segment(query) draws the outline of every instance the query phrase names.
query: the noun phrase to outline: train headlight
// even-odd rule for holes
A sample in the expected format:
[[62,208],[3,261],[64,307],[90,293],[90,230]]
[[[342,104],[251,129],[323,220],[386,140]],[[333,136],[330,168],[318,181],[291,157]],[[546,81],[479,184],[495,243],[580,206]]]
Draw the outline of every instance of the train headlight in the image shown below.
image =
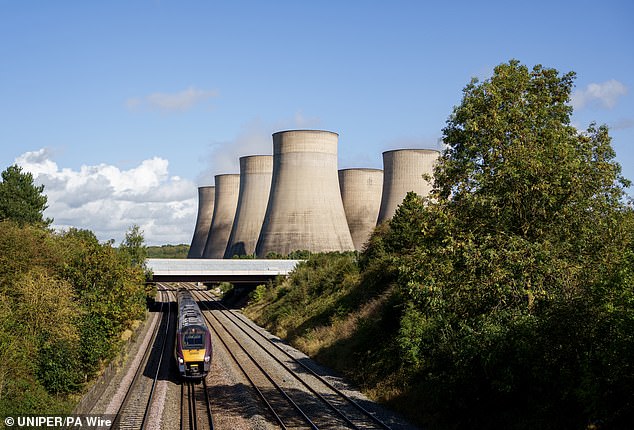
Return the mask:
[[184,362],[184,361],[182,357],[178,357],[178,360],[179,364],[183,364]]
[[205,356],[204,359],[205,363],[209,363],[210,361],[210,356]]

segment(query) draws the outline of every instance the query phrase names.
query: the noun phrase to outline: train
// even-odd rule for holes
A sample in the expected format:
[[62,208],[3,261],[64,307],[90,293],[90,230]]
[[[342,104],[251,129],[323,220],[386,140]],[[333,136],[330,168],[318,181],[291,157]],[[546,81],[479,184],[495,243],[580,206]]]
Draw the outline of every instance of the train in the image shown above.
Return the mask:
[[212,345],[210,332],[207,326],[203,315],[198,305],[188,290],[184,289],[180,289],[177,293],[178,321],[175,344],[175,357],[181,377],[187,379],[200,379],[205,377],[208,373],[211,366],[212,352]]

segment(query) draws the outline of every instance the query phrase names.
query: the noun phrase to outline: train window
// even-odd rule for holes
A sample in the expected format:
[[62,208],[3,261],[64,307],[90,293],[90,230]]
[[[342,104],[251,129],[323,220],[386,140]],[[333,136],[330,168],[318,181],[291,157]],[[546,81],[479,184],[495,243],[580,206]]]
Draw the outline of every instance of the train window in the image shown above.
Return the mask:
[[183,347],[186,349],[200,349],[204,348],[204,337],[202,333],[188,333],[183,336]]

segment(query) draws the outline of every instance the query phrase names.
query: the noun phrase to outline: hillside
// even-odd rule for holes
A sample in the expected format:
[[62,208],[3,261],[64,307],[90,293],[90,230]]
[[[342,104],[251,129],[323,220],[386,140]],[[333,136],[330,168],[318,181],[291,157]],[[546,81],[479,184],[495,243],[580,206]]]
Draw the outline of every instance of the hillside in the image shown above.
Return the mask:
[[147,253],[147,258],[170,258],[183,259],[187,258],[187,256],[189,249],[189,245],[183,244],[173,245],[149,246],[146,247]]

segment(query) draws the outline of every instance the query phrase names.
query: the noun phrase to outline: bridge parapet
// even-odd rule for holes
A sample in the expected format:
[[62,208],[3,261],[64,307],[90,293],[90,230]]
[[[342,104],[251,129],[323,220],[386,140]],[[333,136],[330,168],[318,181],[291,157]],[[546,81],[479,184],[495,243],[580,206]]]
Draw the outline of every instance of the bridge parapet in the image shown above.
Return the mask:
[[157,282],[227,282],[239,284],[261,284],[281,275],[287,276],[301,260],[278,260],[256,259],[168,259],[148,258],[146,262],[147,268],[153,272],[152,281]]

